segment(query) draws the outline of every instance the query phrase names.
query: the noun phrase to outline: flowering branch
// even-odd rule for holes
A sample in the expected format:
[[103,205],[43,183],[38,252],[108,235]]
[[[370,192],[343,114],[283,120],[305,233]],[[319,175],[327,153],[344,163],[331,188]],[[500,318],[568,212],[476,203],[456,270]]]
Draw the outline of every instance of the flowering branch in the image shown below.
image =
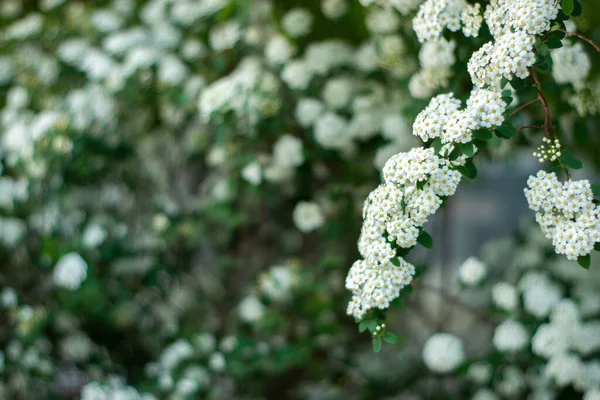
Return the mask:
[[524,104],[520,106],[511,113],[510,112],[510,117],[513,117],[521,111],[526,108],[540,101],[540,99],[539,97],[535,99]]
[[578,38],[586,42],[592,46],[595,50],[596,52],[600,52],[600,46],[599,46],[591,39],[587,37],[576,32],[570,32],[566,30],[561,28],[558,28],[554,31],[559,31],[564,33],[569,36],[573,36]]

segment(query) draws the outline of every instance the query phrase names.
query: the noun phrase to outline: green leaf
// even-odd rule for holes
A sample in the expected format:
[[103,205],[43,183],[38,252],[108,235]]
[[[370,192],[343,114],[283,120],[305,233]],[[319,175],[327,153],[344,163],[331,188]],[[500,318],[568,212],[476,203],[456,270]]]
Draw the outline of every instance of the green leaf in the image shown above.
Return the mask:
[[409,294],[413,292],[413,287],[410,285],[405,286],[402,290],[406,293]]
[[458,166],[457,169],[461,174],[467,178],[471,179],[475,179],[477,176],[477,169],[473,163],[472,160],[467,160],[467,161],[464,166]]
[[511,86],[516,90],[520,90],[523,89],[529,85],[530,83],[529,81],[525,79],[515,78],[510,81]]
[[359,332],[364,332],[368,327],[368,323],[369,325],[370,320],[364,320],[359,323],[359,327],[358,328]]
[[400,261],[399,259],[395,257],[395,258],[390,259],[391,263],[396,266],[400,266]]
[[503,101],[507,104],[509,104],[511,103],[513,99],[512,95],[512,91],[508,89],[501,91],[501,97]]
[[[547,45],[549,49],[555,49],[563,47],[562,41],[560,37],[558,35],[554,34],[550,34],[547,39]],[[560,31],[556,33],[564,33]]]
[[561,162],[566,168],[571,169],[580,169],[583,167],[583,163],[567,149],[563,149],[561,152]]
[[583,8],[581,3],[579,0],[575,0],[574,3],[574,9],[572,13],[571,12],[571,16],[576,17],[581,15],[583,10]]
[[415,279],[419,277],[423,274],[424,270],[424,268],[419,267],[415,267],[415,273],[413,277],[413,279]]
[[577,261],[580,266],[587,270],[588,268],[589,270],[591,262],[591,258],[590,254],[586,254],[588,255],[578,257]]
[[425,231],[423,230],[420,234],[417,239],[417,242],[426,248],[432,248],[433,246],[433,240],[431,236]]
[[600,251],[600,242],[598,242],[594,244],[594,250],[596,251]]
[[591,187],[594,197],[600,197],[600,184],[596,183],[592,184],[591,183]]
[[403,304],[402,299],[401,297],[398,297],[396,298],[390,302],[390,307],[393,308],[401,308]]
[[397,335],[391,332],[386,332],[383,337],[384,340],[389,343],[393,344],[397,344],[399,341],[399,339]]
[[373,339],[373,348],[374,352],[378,352],[380,351],[382,346],[382,342],[380,337],[377,337]]
[[568,16],[572,14],[574,10],[575,7],[574,0],[563,0],[562,3],[562,10],[564,14]]
[[516,135],[517,131],[514,125],[510,122],[506,119],[503,124],[497,127],[496,130],[500,135],[501,136],[505,138],[510,138]]
[[474,147],[472,143],[463,143],[465,144],[460,144],[460,146],[462,154],[463,154],[468,157],[471,158],[473,157],[475,151]]
[[440,138],[436,138],[431,144],[431,146],[435,151],[437,154],[440,151],[443,145]]
[[493,136],[492,132],[486,129],[479,129],[473,132],[473,138],[479,140],[485,141],[490,140]]

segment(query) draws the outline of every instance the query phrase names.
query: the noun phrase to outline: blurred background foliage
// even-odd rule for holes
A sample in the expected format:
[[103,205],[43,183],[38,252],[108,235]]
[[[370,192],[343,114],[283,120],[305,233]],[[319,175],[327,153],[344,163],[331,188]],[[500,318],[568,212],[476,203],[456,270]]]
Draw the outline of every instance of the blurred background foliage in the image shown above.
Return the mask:
[[[430,285],[441,278],[442,291],[418,285],[403,299],[404,308],[390,315],[390,330],[400,335],[400,343],[373,354],[369,334],[359,333],[355,321],[345,314],[349,294],[344,288],[345,274],[358,255],[355,244],[360,232],[360,211],[365,195],[379,183],[379,171],[372,160],[391,140],[379,133],[356,139],[350,149],[325,148],[296,117],[298,101],[305,97],[319,98],[330,77],[346,74],[359,83],[353,97],[382,92],[383,100],[373,108],[387,108],[410,123],[429,100],[411,98],[408,87],[412,71],[399,75],[382,63],[367,72],[350,63],[315,76],[305,90],[291,89],[281,76],[281,66],[265,61],[265,45],[273,36],[284,33],[281,20],[289,11],[301,6],[313,16],[311,33],[298,38],[287,36],[301,59],[313,44],[337,39],[354,50],[366,42],[377,42],[387,35],[371,31],[365,21],[373,10],[349,0],[347,12],[336,21],[323,15],[321,0],[227,1],[188,25],[151,8],[170,1],[29,1],[4,0],[0,6],[0,57],[10,71],[0,68],[1,147],[0,206],[1,369],[0,399],[116,399],[116,391],[137,400],[144,393],[163,399],[469,399],[479,386],[466,378],[470,363],[486,358],[495,369],[488,385],[501,384],[505,365],[517,365],[525,372],[543,363],[530,352],[512,357],[489,350],[493,325],[504,317],[489,301],[491,284],[501,279],[518,280],[528,259],[540,270],[557,261],[548,243],[544,245],[516,215],[508,224],[511,237],[500,241],[494,225],[524,204],[524,198],[506,198],[490,216],[477,198],[480,187],[476,181],[430,224],[436,246],[432,251],[416,253],[411,261],[427,270],[422,281]],[[209,85],[236,71],[246,56],[260,59],[260,76],[274,75],[276,91],[262,98],[272,106],[254,122],[242,111],[218,111],[205,120],[200,117],[199,98]],[[578,117],[564,99],[571,89],[555,84],[548,73],[542,82],[561,130],[561,141],[584,159],[588,175],[600,167],[598,116]],[[427,371],[421,359],[422,344],[434,331],[454,331],[465,337],[469,360],[457,376],[438,376]],[[243,178],[242,169],[257,160],[265,170],[273,148],[283,133],[302,140],[304,160],[288,179],[255,185]],[[541,133],[526,133],[506,147],[489,149],[489,159],[502,166],[499,172],[484,166],[481,181],[494,180],[495,188],[512,184],[511,177],[527,175],[528,163],[522,160],[541,139]],[[87,276],[76,291],[58,287],[53,276],[57,263],[68,253],[78,253],[87,263]],[[456,267],[471,254],[480,254],[489,269],[489,282],[467,290],[456,283]],[[467,53],[460,54],[448,88],[463,96],[472,89],[464,78],[468,57],[486,38],[468,42],[459,34],[450,34]],[[315,232],[298,231],[292,213],[300,200],[319,203],[326,222]],[[213,29],[232,20],[240,24],[241,40],[222,52],[209,47]],[[408,17],[401,15],[397,32],[404,44],[402,64],[416,66],[419,47]],[[584,15],[576,19],[578,31],[600,42],[600,16],[594,10],[596,0],[584,0]],[[113,54],[106,50],[106,38],[137,27],[150,37]],[[168,82],[160,77],[161,61],[175,54],[187,71],[182,79]],[[83,38],[89,48],[105,52],[104,56],[85,60],[83,51],[66,57],[65,42]],[[41,15],[41,27],[10,34],[12,26],[32,15]],[[129,73],[117,71],[138,47],[148,51]],[[200,55],[187,58],[179,54],[189,40],[204,45]],[[461,204],[472,206],[468,211],[487,218],[461,225]],[[581,398],[581,391],[568,387],[555,390],[557,399]],[[117,15],[114,29],[101,27],[99,10]],[[468,229],[482,229],[482,235],[455,249],[453,243],[467,237]],[[536,389],[526,385],[503,398],[525,398]],[[594,67],[589,81],[599,82],[598,55],[589,52]],[[531,108],[523,121],[541,119],[541,110]],[[217,148],[226,154],[221,162],[210,161]],[[106,54],[115,61],[102,77]],[[349,106],[339,113],[349,120],[355,113]],[[542,322],[524,317],[533,331]],[[572,280],[564,279],[565,293],[575,286]],[[493,324],[479,322],[479,314],[488,315]],[[415,144],[403,136],[400,147]],[[252,28],[259,39],[245,37]],[[107,396],[92,398],[92,389]]]

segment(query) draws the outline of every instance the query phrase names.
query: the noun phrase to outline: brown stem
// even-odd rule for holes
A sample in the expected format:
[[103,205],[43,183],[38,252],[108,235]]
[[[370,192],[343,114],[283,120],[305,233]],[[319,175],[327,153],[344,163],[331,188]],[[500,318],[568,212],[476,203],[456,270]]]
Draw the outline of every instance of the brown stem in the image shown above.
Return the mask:
[[540,101],[539,97],[535,99],[524,104],[520,106],[516,109],[510,114],[510,117],[513,117],[518,113],[524,109]]
[[539,79],[535,65],[532,68],[532,74],[535,87],[538,95],[538,99],[542,102],[544,109],[545,118],[543,127],[546,138],[550,138],[550,129],[554,130],[551,123],[550,114],[548,104],[541,90],[541,83]]
[[525,129],[544,129],[544,127],[543,126],[535,125],[530,125],[526,126],[518,127],[517,130],[518,131]]
[[569,36],[573,36],[578,38],[586,42],[592,46],[597,51],[595,52],[600,52],[600,46],[599,46],[591,39],[587,37],[576,32],[572,32],[566,31],[567,30],[560,28],[556,28],[555,31],[559,31],[564,33]]

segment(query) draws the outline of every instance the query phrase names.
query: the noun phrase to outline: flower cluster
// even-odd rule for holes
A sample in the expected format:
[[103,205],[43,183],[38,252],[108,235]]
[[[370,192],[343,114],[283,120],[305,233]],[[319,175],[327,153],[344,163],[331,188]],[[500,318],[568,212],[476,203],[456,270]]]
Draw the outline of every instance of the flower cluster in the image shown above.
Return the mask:
[[81,400],[117,399],[144,400],[157,400],[154,395],[145,393],[141,394],[133,387],[125,384],[120,377],[111,377],[107,383],[103,384],[96,382],[91,382],[85,385],[82,390],[81,395]]
[[556,18],[560,7],[559,2],[555,0],[521,0],[517,1],[507,0],[492,0],[486,9],[484,14],[485,20],[493,36],[497,39],[502,36],[507,32],[523,31],[531,35],[539,35],[550,29],[550,22]]
[[208,122],[216,112],[221,120],[229,111],[233,112],[240,122],[255,125],[263,118],[276,114],[280,107],[280,100],[278,94],[279,84],[275,75],[265,70],[259,60],[250,58],[240,63],[236,70],[229,75],[211,84],[202,91],[198,104],[201,119]]
[[368,196],[363,209],[363,225],[358,244],[359,251],[364,259],[358,261],[352,266],[346,281],[346,287],[353,292],[354,296],[348,307],[348,313],[358,318],[362,317],[368,309],[376,307],[384,309],[388,307],[390,302],[399,295],[400,290],[411,282],[414,271],[414,267],[401,258],[396,257],[395,246],[409,248],[415,245],[422,226],[428,219],[442,204],[442,197],[453,195],[461,179],[461,173],[450,168],[451,164],[446,160],[437,156],[434,149],[415,148],[408,152],[396,154],[387,161],[383,169],[384,182]]
[[424,0],[359,0],[363,6],[368,6],[374,3],[378,4],[383,7],[390,7],[390,6],[394,8],[403,15],[406,15],[417,8],[422,2]]
[[573,260],[590,253],[595,243],[600,241],[600,231],[598,221],[600,213],[600,207],[593,203],[593,195],[590,183],[586,180],[575,181],[570,180],[561,184],[558,180],[556,174],[539,171],[536,176],[530,176],[527,182],[528,187],[524,191],[530,208],[536,212],[536,219],[547,238],[551,239],[557,253],[566,255],[568,259]]
[[512,80],[515,76],[522,79],[529,75],[529,69],[535,62],[534,48],[535,37],[524,31],[517,31],[513,32],[507,32],[498,37],[495,41],[489,42],[483,45],[480,49],[473,53],[468,63],[468,71],[474,84],[479,87],[490,86],[496,86],[502,78]]
[[423,360],[426,366],[432,371],[438,373],[448,373],[453,371],[462,364],[465,358],[464,348],[461,340],[452,334],[444,333],[436,333],[429,338],[425,344],[423,350]]
[[532,153],[534,157],[538,158],[539,162],[550,161],[556,161],[561,155],[560,150],[561,146],[558,139],[552,140],[548,138],[543,138],[543,144],[538,147],[537,151]]
[[456,43],[453,39],[449,41],[443,38],[436,41],[429,41],[423,44],[419,52],[419,61],[421,68],[417,73],[413,74],[409,83],[409,89],[412,96],[416,98],[429,98],[438,88],[447,86],[451,73],[451,68],[454,64],[456,60],[454,53],[456,47]]
[[552,74],[555,81],[560,84],[571,84],[576,91],[582,89],[591,69],[592,64],[589,55],[585,52],[582,42],[571,43],[570,41],[563,41],[563,47],[553,50],[550,54],[552,58],[553,64]]
[[472,132],[481,127],[488,128],[501,125],[504,120],[503,114],[507,106],[499,93],[491,90],[480,89],[472,92],[465,109],[461,110],[461,101],[453,97],[452,93],[439,95],[433,98],[428,105],[417,117],[413,125],[413,134],[419,137],[424,141],[441,137],[442,143],[469,143],[472,139]]
[[470,4],[463,0],[446,0],[442,1],[434,0],[426,0],[420,7],[418,12],[413,21],[413,27],[418,39],[421,43],[438,40],[444,28],[448,29],[455,32],[462,28],[463,34],[467,36],[477,37],[483,20],[479,3],[474,4]]

